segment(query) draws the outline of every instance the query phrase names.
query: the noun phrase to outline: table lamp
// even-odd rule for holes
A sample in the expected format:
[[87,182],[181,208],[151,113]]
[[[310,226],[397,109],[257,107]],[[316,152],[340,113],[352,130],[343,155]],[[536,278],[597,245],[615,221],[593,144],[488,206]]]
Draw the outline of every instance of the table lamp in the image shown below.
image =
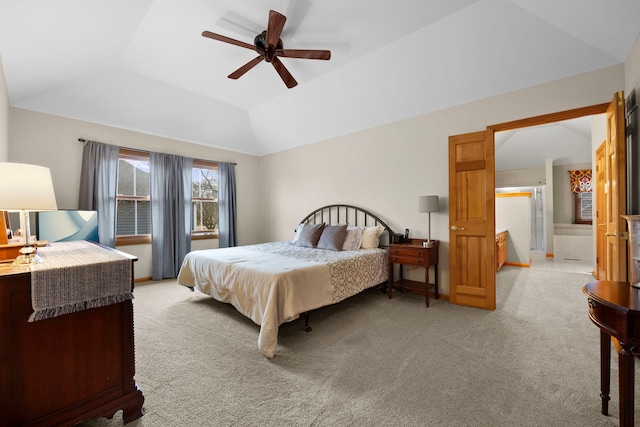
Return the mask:
[[431,240],[431,227],[430,218],[431,212],[439,212],[439,196],[435,195],[428,195],[426,196],[420,196],[418,202],[418,213],[428,213],[429,217],[428,222],[428,240],[426,246],[431,247],[434,245],[435,241]]
[[31,241],[29,211],[57,210],[54,189],[49,168],[35,165],[16,163],[0,162],[0,210],[20,212],[20,226],[25,239],[24,245],[20,250],[20,255],[14,260],[14,265],[23,265],[43,262],[37,254],[36,243]]

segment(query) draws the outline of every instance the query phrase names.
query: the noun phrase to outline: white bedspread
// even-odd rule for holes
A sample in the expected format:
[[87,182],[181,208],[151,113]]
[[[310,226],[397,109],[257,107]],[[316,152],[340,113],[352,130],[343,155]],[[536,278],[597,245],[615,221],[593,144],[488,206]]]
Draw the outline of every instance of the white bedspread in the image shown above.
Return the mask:
[[272,358],[276,351],[279,325],[298,318],[301,313],[338,302],[367,288],[384,282],[388,277],[386,250],[372,249],[352,251],[332,251],[299,247],[285,241],[230,248],[194,251],[187,254],[177,278],[179,284],[192,287],[222,302],[230,303],[240,312],[261,326],[258,341],[258,348],[265,356]]

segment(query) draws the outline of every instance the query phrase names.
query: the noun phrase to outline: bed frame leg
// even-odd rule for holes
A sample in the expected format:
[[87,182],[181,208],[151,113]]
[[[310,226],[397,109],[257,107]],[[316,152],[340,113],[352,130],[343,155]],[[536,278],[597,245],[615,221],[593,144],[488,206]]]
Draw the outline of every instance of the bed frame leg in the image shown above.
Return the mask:
[[305,332],[309,332],[312,331],[312,328],[313,327],[309,326],[309,312],[308,312],[303,313],[303,314],[305,321],[305,325],[303,329]]

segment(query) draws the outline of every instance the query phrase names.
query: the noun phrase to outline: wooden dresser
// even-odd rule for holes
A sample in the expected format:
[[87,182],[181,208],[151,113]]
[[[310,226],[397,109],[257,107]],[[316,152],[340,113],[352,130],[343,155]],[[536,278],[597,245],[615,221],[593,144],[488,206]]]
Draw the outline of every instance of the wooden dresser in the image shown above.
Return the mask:
[[[0,426],[70,426],[93,417],[112,417],[116,411],[122,410],[125,423],[141,417],[144,398],[134,380],[135,365],[134,352],[133,307],[131,300],[32,322],[27,321],[33,310],[31,300],[31,273],[27,267],[12,267],[7,264],[0,264]],[[133,285],[133,276],[125,279]],[[130,256],[132,264],[137,258]]]

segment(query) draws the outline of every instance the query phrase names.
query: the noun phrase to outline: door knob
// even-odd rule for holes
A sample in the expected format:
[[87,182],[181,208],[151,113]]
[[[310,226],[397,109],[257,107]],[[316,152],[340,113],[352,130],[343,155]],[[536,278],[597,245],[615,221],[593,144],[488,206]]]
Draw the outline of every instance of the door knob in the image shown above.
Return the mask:
[[454,226],[451,226],[451,230],[453,231],[457,231],[459,230],[461,231],[465,229],[464,227],[457,227],[456,225],[452,225]]

